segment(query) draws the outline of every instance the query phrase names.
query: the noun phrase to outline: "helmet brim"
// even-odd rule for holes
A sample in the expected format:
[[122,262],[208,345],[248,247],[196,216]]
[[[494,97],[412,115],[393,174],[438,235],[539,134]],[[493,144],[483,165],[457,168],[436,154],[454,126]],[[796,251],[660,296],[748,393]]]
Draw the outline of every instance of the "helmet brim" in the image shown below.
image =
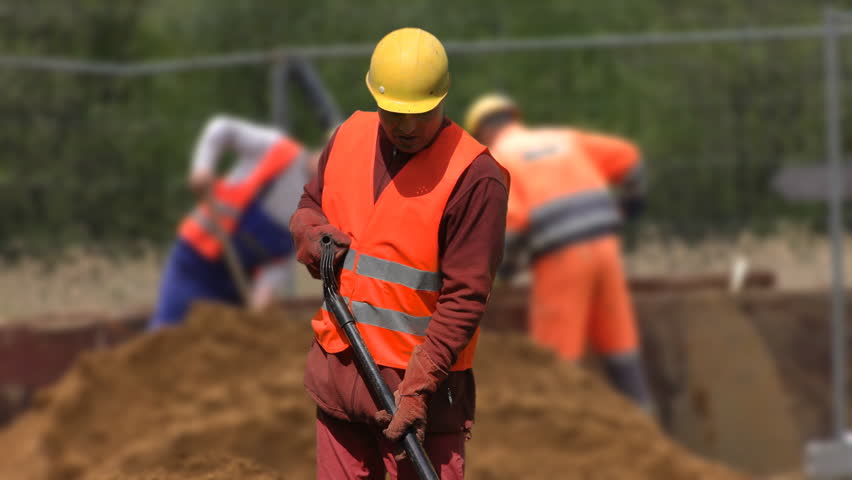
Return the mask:
[[393,99],[375,90],[371,85],[369,81],[369,71],[365,78],[365,82],[368,89],[375,100],[379,108],[383,110],[395,113],[410,114],[416,114],[428,112],[437,107],[446,96],[448,92],[438,97],[430,97],[422,100],[414,101],[401,101]]

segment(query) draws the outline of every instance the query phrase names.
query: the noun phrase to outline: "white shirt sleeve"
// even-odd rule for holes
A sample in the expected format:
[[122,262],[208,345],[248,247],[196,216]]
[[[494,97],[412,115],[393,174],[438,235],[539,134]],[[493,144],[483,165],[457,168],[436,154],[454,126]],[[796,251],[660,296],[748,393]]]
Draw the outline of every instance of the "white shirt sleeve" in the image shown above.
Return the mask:
[[255,278],[255,288],[262,287],[274,292],[280,296],[287,286],[290,274],[290,267],[288,259],[265,265],[260,269]]
[[234,152],[237,161],[228,177],[242,177],[241,172],[251,171],[269,149],[282,138],[283,133],[275,128],[261,125],[225,115],[215,115],[206,125],[195,146],[191,167],[191,172],[208,171],[214,171],[220,158],[227,152]]

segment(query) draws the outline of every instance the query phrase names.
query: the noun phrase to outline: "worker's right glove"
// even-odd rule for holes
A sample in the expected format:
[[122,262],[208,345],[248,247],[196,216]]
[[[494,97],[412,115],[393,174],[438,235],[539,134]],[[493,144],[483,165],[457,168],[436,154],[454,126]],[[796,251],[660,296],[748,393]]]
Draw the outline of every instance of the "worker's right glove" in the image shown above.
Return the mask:
[[328,223],[327,218],[316,210],[309,208],[302,208],[297,210],[291,218],[290,225],[290,230],[295,243],[297,260],[305,265],[313,278],[320,278],[321,240],[323,236],[327,235],[331,237],[332,241],[336,248],[335,253],[335,266],[339,266],[351,243],[350,237],[336,227]]
[[[397,408],[396,413],[392,416],[385,410],[381,410],[374,415],[378,424],[385,427],[383,432],[387,438],[395,442],[399,441],[411,427],[421,442],[425,437],[427,418],[427,413],[429,401],[441,382],[447,377],[448,372],[436,365],[422,345],[418,345],[413,351],[403,378],[394,394]],[[395,456],[400,461],[405,456],[404,451]]]

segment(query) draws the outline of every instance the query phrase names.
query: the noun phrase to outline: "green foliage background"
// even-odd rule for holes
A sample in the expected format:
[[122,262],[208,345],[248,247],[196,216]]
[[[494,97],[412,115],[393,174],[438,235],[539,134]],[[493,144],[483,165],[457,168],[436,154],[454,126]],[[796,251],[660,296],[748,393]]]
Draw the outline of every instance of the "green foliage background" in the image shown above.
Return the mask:
[[[817,38],[746,43],[708,43],[451,56],[452,88],[448,101],[448,114],[459,120],[469,102],[482,92],[499,88],[518,98],[530,123],[567,123],[617,133],[635,140],[642,148],[653,178],[647,222],[677,236],[727,235],[746,229],[766,232],[780,220],[794,220],[818,229],[823,225],[823,207],[786,203],[769,189],[769,180],[781,165],[821,161],[824,154],[822,42]],[[271,117],[268,65],[221,68],[139,77],[117,77],[28,71],[0,66],[0,253],[45,252],[73,244],[117,245],[167,241],[191,201],[182,184],[194,138],[210,115],[223,111],[263,121]],[[157,60],[298,45],[373,44],[385,33],[400,26],[422,26],[445,41],[773,27],[820,24],[824,2],[788,0],[739,1],[599,0],[594,2],[481,0],[404,2],[333,0],[296,1],[168,0],[0,0],[0,55],[34,55],[121,62]],[[343,111],[375,108],[363,84],[368,57],[317,61],[315,65]],[[292,132],[310,144],[323,137],[307,106],[292,91]],[[844,39],[844,59],[852,55],[852,43]],[[852,0],[832,4],[852,9]]]

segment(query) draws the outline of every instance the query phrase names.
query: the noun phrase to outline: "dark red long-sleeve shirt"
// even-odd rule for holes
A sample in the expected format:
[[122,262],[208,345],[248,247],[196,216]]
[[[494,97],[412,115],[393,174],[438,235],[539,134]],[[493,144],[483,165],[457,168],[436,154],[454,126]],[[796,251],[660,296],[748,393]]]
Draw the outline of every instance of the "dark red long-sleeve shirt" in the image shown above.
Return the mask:
[[[474,334],[485,308],[495,274],[502,258],[508,192],[501,169],[490,154],[486,153],[476,158],[460,178],[447,202],[439,230],[439,249],[442,284],[436,310],[428,326],[424,346],[432,359],[441,367],[448,370]],[[351,349],[335,354],[327,354],[315,340],[309,353],[304,385],[320,408],[334,417],[350,421],[371,422],[373,414],[378,410],[354,364]],[[433,397],[429,412],[429,431],[458,431],[469,427],[472,422],[475,403],[475,388],[472,371],[452,372]],[[412,156],[401,152],[394,153],[394,147],[379,126],[379,130],[374,167],[374,199],[378,199],[381,193]],[[332,136],[319,161],[318,174],[307,186],[298,207],[321,210],[324,171],[334,140]],[[395,390],[405,371],[388,367],[379,367],[391,390]]]

